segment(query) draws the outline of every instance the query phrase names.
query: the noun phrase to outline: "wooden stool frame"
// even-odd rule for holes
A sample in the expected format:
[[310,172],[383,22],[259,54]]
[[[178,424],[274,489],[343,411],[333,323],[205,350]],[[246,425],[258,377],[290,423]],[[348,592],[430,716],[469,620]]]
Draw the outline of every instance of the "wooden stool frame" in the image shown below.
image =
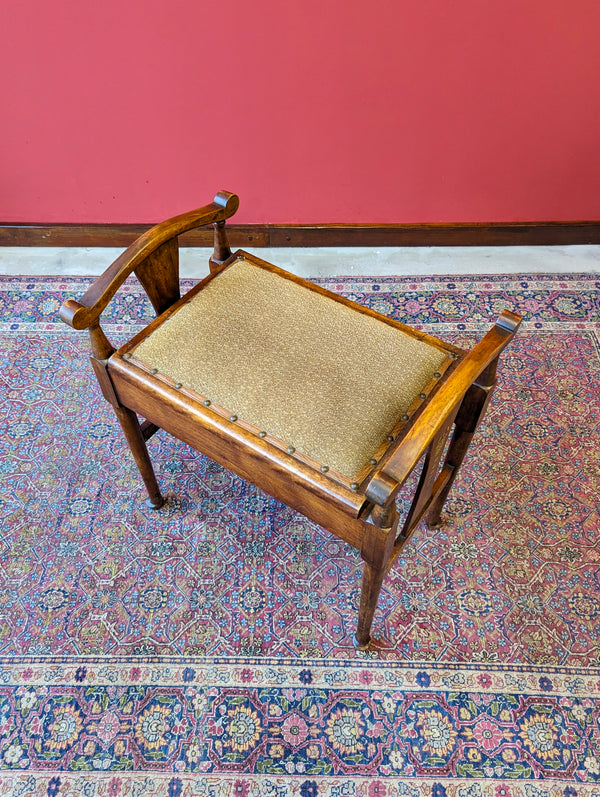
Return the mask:
[[[454,362],[402,429],[392,435],[387,448],[359,483],[348,484],[332,478],[199,402],[195,397],[131,362],[129,351],[137,338],[116,351],[100,327],[100,315],[127,277],[135,272],[158,315],[176,311],[181,302],[179,283],[178,235],[198,227],[214,225],[214,252],[209,262],[211,274],[195,291],[235,260],[227,241],[225,221],[235,213],[240,203],[236,195],[222,190],[209,205],[166,221],[145,232],[96,280],[79,301],[69,300],[60,309],[60,318],[75,329],[89,331],[92,351],[91,362],[105,399],[112,405],[147,489],[151,507],[159,509],[164,502],[145,443],[161,427],[322,526],[360,551],[364,566],[358,621],[354,642],[359,650],[369,646],[372,621],[385,573],[423,517],[431,528],[441,525],[441,510],[494,390],[498,357],[513,337],[522,319],[505,309],[494,326],[469,353],[450,345],[446,347]],[[398,492],[422,461],[420,477],[407,516],[401,519],[395,505]],[[290,274],[285,275],[307,289],[324,293],[354,309],[393,324],[397,323]],[[162,322],[158,317],[148,329]],[[140,425],[137,415],[147,419]],[[427,337],[413,330],[413,336]]]

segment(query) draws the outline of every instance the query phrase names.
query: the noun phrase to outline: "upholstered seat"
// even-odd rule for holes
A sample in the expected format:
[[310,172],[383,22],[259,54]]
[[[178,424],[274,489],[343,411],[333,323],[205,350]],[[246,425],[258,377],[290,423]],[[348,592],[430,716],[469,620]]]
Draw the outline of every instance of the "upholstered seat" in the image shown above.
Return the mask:
[[238,253],[236,260],[166,318],[129,351],[132,362],[196,394],[199,402],[211,401],[213,408],[257,431],[262,431],[284,448],[293,447],[297,455],[352,481],[359,481],[371,459],[376,459],[389,444],[387,439],[404,416],[412,414],[439,379],[451,360],[446,345],[358,311],[322,292],[307,290],[289,277],[245,253]]
[[[385,574],[422,517],[433,527],[439,526],[442,507],[493,392],[499,356],[513,336],[521,319],[505,310],[485,337],[469,352],[416,331],[240,251],[232,255],[227,242],[224,223],[238,209],[238,197],[221,191],[210,205],[161,223],[137,239],[77,301],[68,300],[61,309],[61,318],[76,329],[89,329],[92,348],[91,362],[104,395],[116,413],[148,491],[150,505],[159,511],[164,501],[145,443],[160,427],[318,523],[360,551],[364,568],[355,644],[364,649],[369,643],[372,618]],[[100,315],[128,275],[135,272],[157,312],[157,319],[117,351],[100,328]],[[178,260],[178,235],[207,224],[213,224],[215,244],[210,275],[180,299]],[[400,516],[395,500],[420,464],[420,475],[409,509]]]

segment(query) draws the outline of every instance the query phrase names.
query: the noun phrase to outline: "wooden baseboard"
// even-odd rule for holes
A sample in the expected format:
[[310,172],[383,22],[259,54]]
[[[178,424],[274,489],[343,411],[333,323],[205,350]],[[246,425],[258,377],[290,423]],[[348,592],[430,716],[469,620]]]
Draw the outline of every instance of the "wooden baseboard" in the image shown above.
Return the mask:
[[[579,222],[547,222],[431,224],[347,224],[293,225],[229,224],[228,228],[231,245],[235,247],[300,247],[361,246],[374,247],[397,246],[487,246],[600,244],[600,221],[583,221]],[[66,224],[0,223],[0,246],[112,247],[126,247],[152,225],[134,224]],[[202,228],[181,237],[182,246],[212,246],[212,229]]]

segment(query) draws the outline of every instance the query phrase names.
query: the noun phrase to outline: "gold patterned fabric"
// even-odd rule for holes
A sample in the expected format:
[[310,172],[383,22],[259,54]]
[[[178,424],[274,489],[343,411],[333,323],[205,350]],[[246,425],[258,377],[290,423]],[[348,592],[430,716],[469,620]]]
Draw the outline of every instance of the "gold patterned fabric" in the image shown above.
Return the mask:
[[241,258],[211,281],[132,351],[135,358],[158,370],[295,449],[351,479],[359,473],[418,394],[423,391],[446,357],[445,352],[396,328]]

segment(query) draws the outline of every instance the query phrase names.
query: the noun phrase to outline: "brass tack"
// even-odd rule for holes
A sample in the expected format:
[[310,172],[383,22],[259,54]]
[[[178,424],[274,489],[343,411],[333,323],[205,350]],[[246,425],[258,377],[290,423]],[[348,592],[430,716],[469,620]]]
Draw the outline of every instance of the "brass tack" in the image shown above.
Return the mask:
[[296,450],[294,446],[290,445],[289,447],[288,445],[287,451],[289,454],[293,454],[295,451]]
[[322,473],[324,473],[328,472],[329,468],[327,465],[322,465],[320,469]]
[[260,431],[258,435],[261,438],[265,438],[267,434],[266,431]]
[[207,407],[211,405],[211,403],[210,399],[205,399],[203,403],[205,407],[206,405]]
[[392,442],[394,439],[393,435],[388,435],[387,434],[386,439],[388,442]]
[[408,414],[403,414],[401,418],[402,421],[408,421],[409,417]]
[[123,359],[127,360],[131,359],[131,355],[132,356],[130,353],[126,353],[123,355]]
[[238,417],[237,415],[233,414],[230,417],[230,421],[233,422],[237,421]]
[[179,390],[182,386],[182,384],[181,382],[177,382],[175,385],[175,388]]
[[373,466],[377,464],[377,460],[375,458],[371,458],[370,460],[369,458],[369,464]]
[[151,374],[156,374],[158,372],[158,368],[152,368],[151,370]]
[[357,491],[359,486],[358,483],[353,482],[350,486],[352,491]]
[[441,373],[438,371],[437,371],[433,373],[434,378],[439,378],[441,377]]
[[420,399],[424,400],[426,398],[426,394],[424,393],[420,393],[419,396]]

